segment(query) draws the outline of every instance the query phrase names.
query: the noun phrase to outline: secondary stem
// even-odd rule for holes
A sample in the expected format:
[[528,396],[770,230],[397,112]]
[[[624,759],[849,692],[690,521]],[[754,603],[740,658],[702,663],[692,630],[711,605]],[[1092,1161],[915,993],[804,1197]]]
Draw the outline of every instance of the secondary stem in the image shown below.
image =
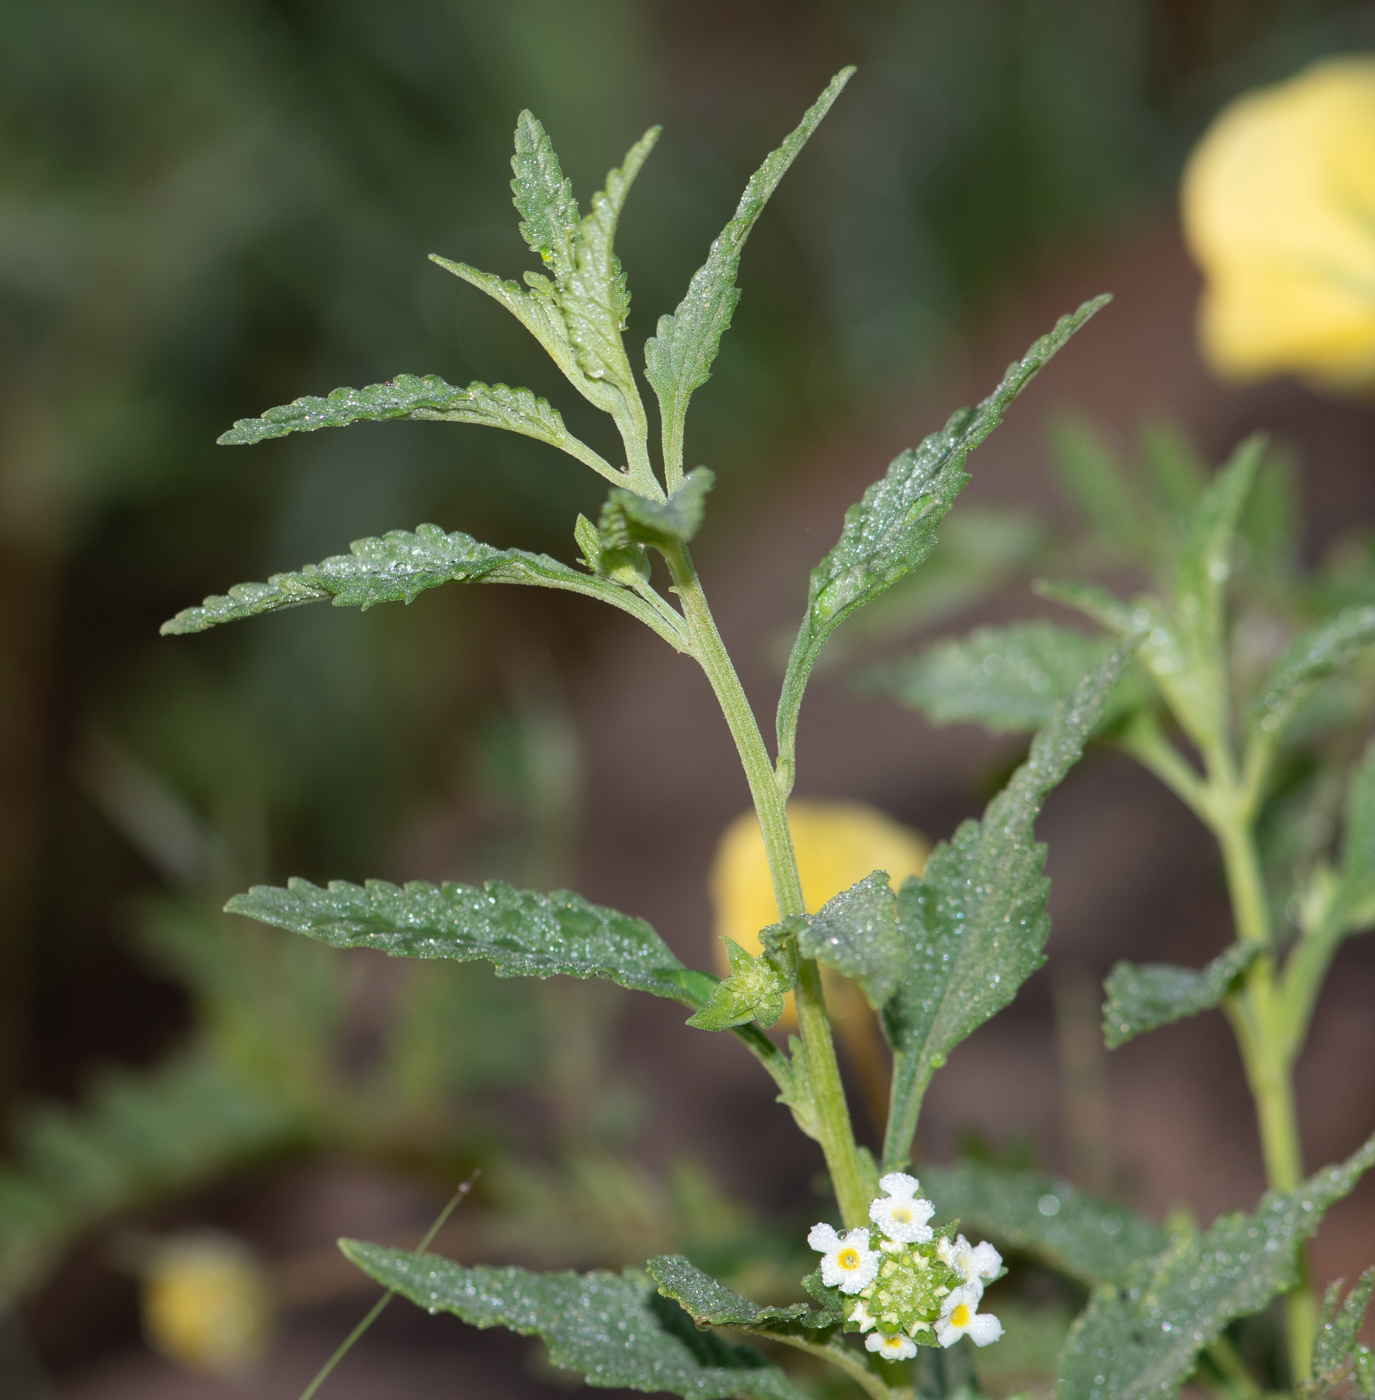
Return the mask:
[[[687,548],[681,545],[664,552],[696,656],[712,686],[736,744],[758,816],[780,916],[802,915],[806,910],[784,802],[775,782],[773,767],[757,723],[715,623]],[[824,1004],[819,972],[815,960],[801,959],[795,997],[823,1152],[845,1223],[849,1229],[868,1224],[868,1196]]]
[[781,1334],[769,1334],[770,1339],[795,1348],[822,1359],[846,1373],[866,1390],[873,1400],[894,1400],[895,1392],[882,1381],[864,1362],[859,1355],[841,1346],[809,1342],[802,1338]]

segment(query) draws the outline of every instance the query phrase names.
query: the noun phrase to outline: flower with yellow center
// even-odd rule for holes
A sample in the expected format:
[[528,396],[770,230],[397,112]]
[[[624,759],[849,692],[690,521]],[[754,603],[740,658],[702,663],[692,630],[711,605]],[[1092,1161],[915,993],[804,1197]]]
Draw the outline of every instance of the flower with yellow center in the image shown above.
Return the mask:
[[829,1287],[837,1288],[844,1294],[856,1294],[873,1282],[879,1266],[879,1255],[869,1248],[869,1230],[865,1228],[854,1229],[841,1236],[830,1224],[818,1223],[809,1231],[808,1244],[823,1255],[820,1266],[823,1282]]
[[[858,803],[800,799],[789,802],[787,810],[804,898],[809,912],[878,869],[886,871],[894,890],[910,875],[921,875],[930,849],[920,835],[871,807]],[[711,893],[715,914],[715,931],[757,956],[761,950],[759,931],[777,922],[779,917],[760,828],[753,810],[732,821],[721,837],[711,874]],[[718,961],[723,976],[730,973],[724,943],[718,941]]]
[[936,1325],[936,1336],[942,1347],[950,1347],[962,1336],[967,1335],[981,1348],[1001,1338],[1003,1330],[1000,1320],[994,1314],[978,1314],[976,1309],[980,1300],[981,1288],[976,1292],[972,1286],[954,1290],[946,1301],[942,1316]]
[[865,1345],[868,1351],[876,1353],[883,1359],[891,1362],[909,1359],[917,1354],[916,1344],[901,1334],[895,1335],[876,1334],[867,1338]]
[[247,1247],[234,1238],[209,1231],[176,1236],[161,1243],[142,1270],[140,1302],[144,1332],[152,1347],[188,1370],[225,1376],[247,1368],[264,1354],[272,1329],[272,1300],[263,1270]]
[[1181,198],[1184,235],[1207,280],[1199,321],[1200,344],[1209,366],[1225,378],[1244,380],[1290,371],[1325,386],[1355,388],[1375,386],[1375,56],[1350,56],[1318,62],[1287,81],[1243,95],[1223,109],[1192,153],[1183,176]]

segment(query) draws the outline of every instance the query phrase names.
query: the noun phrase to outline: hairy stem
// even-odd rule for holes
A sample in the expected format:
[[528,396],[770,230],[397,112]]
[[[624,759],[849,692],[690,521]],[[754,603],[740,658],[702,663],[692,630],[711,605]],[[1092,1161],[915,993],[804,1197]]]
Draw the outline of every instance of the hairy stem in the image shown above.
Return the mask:
[[[688,551],[682,544],[664,552],[696,656],[713,688],[739,753],[759,820],[777,904],[782,918],[806,912],[784,801],[774,781],[773,767],[755,718],[717,628]],[[868,1196],[825,1007],[816,961],[800,958],[796,1000],[801,1036],[805,1047],[822,1147],[843,1217],[848,1229],[868,1224]]]
[[844,1372],[857,1382],[875,1400],[896,1400],[896,1393],[881,1380],[858,1354],[837,1341],[822,1344],[808,1341],[800,1337],[769,1333],[769,1339],[788,1345],[824,1360]]

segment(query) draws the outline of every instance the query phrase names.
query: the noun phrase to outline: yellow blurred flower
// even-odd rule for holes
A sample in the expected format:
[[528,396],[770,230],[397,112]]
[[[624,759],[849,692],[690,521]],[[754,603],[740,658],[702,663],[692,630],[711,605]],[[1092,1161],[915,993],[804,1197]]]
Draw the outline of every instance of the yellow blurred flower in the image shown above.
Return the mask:
[[1185,239],[1208,279],[1198,321],[1202,351],[1211,368],[1224,377],[1242,381],[1288,370],[1325,386],[1353,388],[1375,384],[1375,56],[1353,56],[1318,62],[1287,81],[1242,96],[1222,110],[1191,155],[1184,174],[1181,195]]
[[[789,803],[787,811],[807,910],[815,913],[826,901],[879,868],[886,871],[895,890],[909,875],[922,873],[929,850],[922,836],[869,806],[856,803],[800,799]],[[756,956],[761,950],[758,931],[779,921],[760,828],[752,810],[735,819],[722,835],[711,872],[711,891],[717,935],[728,937]],[[717,941],[716,956],[722,976],[730,974],[724,943]]]
[[272,1298],[264,1272],[249,1249],[231,1236],[208,1231],[172,1237],[160,1243],[142,1270],[140,1301],[144,1332],[152,1348],[191,1371],[222,1375],[245,1369],[263,1355],[272,1331]]

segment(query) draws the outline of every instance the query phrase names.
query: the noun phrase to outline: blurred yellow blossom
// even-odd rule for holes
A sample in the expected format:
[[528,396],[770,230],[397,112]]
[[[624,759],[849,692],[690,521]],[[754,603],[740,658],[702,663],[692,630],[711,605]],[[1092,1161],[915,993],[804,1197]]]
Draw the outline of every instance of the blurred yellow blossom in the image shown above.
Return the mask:
[[272,1299],[264,1272],[247,1246],[230,1236],[214,1232],[195,1232],[162,1241],[142,1269],[140,1302],[144,1331],[151,1347],[189,1370],[218,1375],[230,1374],[248,1367],[263,1354],[272,1330]]
[[1375,56],[1350,56],[1318,62],[1287,81],[1242,96],[1222,110],[1191,155],[1184,174],[1181,195],[1185,239],[1208,279],[1198,322],[1204,358],[1220,376],[1243,381],[1286,370],[1327,386],[1353,388],[1375,384]]
[[[801,799],[789,803],[787,811],[807,910],[815,913],[826,901],[879,868],[886,871],[895,890],[910,875],[922,873],[929,850],[922,836],[869,806],[857,803]],[[722,835],[712,869],[711,890],[717,935],[730,938],[756,956],[761,950],[758,932],[779,919],[760,829],[753,810],[735,819]],[[717,941],[717,961],[723,976],[730,974],[724,943]]]

